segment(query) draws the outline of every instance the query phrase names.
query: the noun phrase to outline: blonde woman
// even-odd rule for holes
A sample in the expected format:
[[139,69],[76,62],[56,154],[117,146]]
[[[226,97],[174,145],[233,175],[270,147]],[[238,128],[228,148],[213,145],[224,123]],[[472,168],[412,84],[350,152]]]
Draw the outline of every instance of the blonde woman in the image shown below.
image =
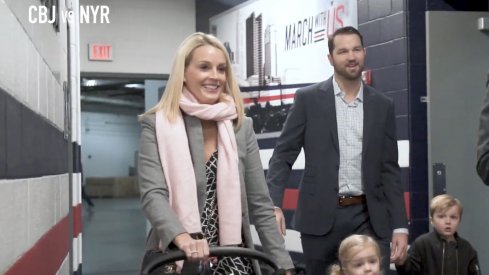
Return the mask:
[[[186,253],[187,258],[195,261],[206,260],[209,255],[209,246],[240,246],[254,248],[249,225],[254,224],[266,253],[272,257],[281,268],[292,269],[293,265],[275,221],[274,209],[265,180],[251,119],[245,117],[239,88],[233,76],[229,57],[222,43],[214,36],[202,33],[195,33],[186,38],[179,47],[165,91],[159,103],[140,117],[142,128],[139,157],[139,183],[143,209],[152,226],[146,244],[147,254],[153,251],[163,251],[174,246]],[[212,265],[213,274],[260,274],[258,264],[240,257],[225,257]],[[166,266],[166,271],[179,270],[174,266]]]
[[381,255],[379,246],[372,237],[365,235],[352,235],[342,241],[339,247],[338,256],[341,265],[332,265],[330,275],[381,275],[380,266]]

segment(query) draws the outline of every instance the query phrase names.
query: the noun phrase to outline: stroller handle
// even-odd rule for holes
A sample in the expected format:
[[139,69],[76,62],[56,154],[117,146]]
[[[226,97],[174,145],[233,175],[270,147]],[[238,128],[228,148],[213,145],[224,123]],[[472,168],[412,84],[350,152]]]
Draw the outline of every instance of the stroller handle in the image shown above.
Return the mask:
[[[212,257],[220,257],[224,256],[237,257],[243,257],[258,260],[270,266],[274,271],[275,269],[276,274],[281,274],[276,271],[281,271],[276,263],[266,254],[260,251],[252,249],[240,247],[209,247],[209,255]],[[156,269],[168,263],[176,261],[188,259],[186,255],[183,251],[179,250],[175,250],[168,253],[164,253],[153,259],[146,265],[142,271],[142,275],[146,275],[151,273]]]

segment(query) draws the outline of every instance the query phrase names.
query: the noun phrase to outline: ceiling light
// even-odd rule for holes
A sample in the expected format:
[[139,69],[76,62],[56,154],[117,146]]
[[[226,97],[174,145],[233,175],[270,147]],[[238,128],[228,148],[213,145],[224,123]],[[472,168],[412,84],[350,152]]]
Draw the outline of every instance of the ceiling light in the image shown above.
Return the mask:
[[131,88],[142,89],[144,88],[144,85],[143,84],[131,83],[132,84],[127,84],[123,85],[127,88]]

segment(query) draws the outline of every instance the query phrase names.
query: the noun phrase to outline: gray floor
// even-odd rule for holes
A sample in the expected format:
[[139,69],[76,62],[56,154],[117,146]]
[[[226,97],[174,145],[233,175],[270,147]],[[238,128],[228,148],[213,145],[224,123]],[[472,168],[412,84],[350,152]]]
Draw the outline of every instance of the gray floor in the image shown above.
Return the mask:
[[144,250],[144,246],[146,230],[146,221],[140,207],[140,203],[138,198],[132,198],[130,199],[93,199],[95,207],[89,209],[85,204],[83,211],[83,255],[82,274],[87,275],[137,275]]

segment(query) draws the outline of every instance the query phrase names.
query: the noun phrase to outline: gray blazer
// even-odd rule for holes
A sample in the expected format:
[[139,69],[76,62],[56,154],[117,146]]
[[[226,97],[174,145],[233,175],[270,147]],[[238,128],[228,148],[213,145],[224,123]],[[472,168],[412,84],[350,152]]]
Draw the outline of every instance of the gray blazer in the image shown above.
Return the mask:
[[[267,179],[273,201],[279,207],[282,203],[284,189],[293,164],[303,147],[305,155],[305,167],[299,190],[298,204],[295,215],[294,226],[301,233],[320,236],[326,234],[332,229],[334,222],[334,212],[337,208],[338,198],[338,172],[340,159],[335,103],[332,80],[331,79],[300,89],[296,92],[294,105],[291,109],[269,164]],[[373,228],[380,238],[387,239],[391,237],[394,228],[407,228],[407,222],[402,189],[400,181],[394,107],[392,101],[369,86],[364,85],[364,117],[362,163],[362,181],[365,194],[367,198],[368,211]]]
[[[280,267],[287,269],[293,268],[293,264],[289,255],[285,248],[283,236],[279,233],[274,214],[273,204],[268,191],[260,158],[258,145],[253,130],[251,118],[245,118],[241,127],[235,132],[238,150],[242,201],[242,214],[243,234],[246,246],[250,248],[254,247],[250,229],[250,221],[255,226],[266,254],[270,255]],[[171,208],[168,201],[168,190],[158,152],[155,128],[155,114],[146,116],[141,120],[142,130],[140,145],[138,169],[139,177],[139,185],[143,209],[152,226],[147,239],[146,250],[156,249],[161,239],[163,247],[167,247],[177,235],[186,232],[179,220]],[[206,182],[203,134],[200,119],[190,116],[184,116],[185,124],[196,178],[199,209],[201,213],[204,207]],[[255,271],[259,271],[255,262]]]

